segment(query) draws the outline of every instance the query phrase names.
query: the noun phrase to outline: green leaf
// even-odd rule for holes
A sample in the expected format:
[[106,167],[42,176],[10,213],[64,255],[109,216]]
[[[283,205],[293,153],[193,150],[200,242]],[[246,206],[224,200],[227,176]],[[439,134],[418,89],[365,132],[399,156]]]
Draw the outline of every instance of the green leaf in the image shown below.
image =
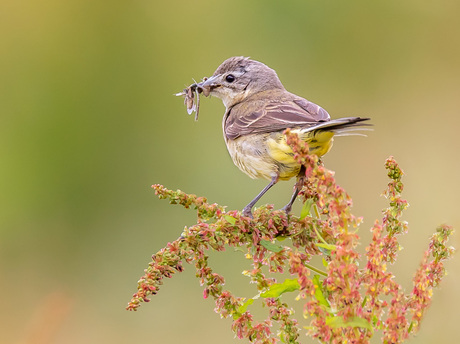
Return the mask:
[[[375,325],[378,323],[379,319],[378,317],[374,315],[372,318],[372,322],[374,327],[378,329],[383,329],[383,325],[381,323],[380,326]],[[410,333],[409,329],[408,332],[409,333]],[[410,330],[410,325],[409,328]]]
[[275,244],[269,241],[265,240],[262,240],[261,239],[260,244],[268,250],[273,252],[277,253],[283,250],[284,248],[281,246]]
[[236,315],[236,319],[238,319],[241,315],[242,314],[246,312],[249,305],[253,304],[254,300],[255,299],[249,298],[248,300],[244,302],[241,306],[239,306],[237,310],[237,314],[234,315],[234,320]]
[[336,248],[336,245],[321,243],[317,243],[314,245],[318,246],[319,250],[324,254],[328,256],[332,255],[331,254],[331,251]]
[[330,305],[326,298],[324,296],[322,289],[322,284],[319,278],[319,275],[315,275],[313,278],[313,283],[316,287],[314,296],[319,303],[329,309],[330,307]]
[[324,267],[328,267],[328,263],[329,264],[326,260],[327,259],[322,258],[322,263]]
[[362,302],[361,307],[364,308],[367,302],[368,297],[366,296],[365,296]]
[[228,222],[233,225],[235,225],[236,221],[237,220],[233,217],[229,215],[224,215],[224,217],[226,220]]
[[310,215],[310,213],[311,207],[314,201],[313,202],[313,198],[308,198],[304,203],[303,207],[301,211],[300,218],[300,220],[302,220],[308,216]]
[[282,283],[276,283],[270,286],[267,291],[264,292],[260,294],[261,297],[266,298],[276,298],[280,297],[283,293],[288,292],[290,292],[301,289],[297,279],[287,279]]
[[410,324],[407,332],[410,333],[412,330],[414,323],[412,320]]
[[330,251],[336,249],[336,245],[320,243],[316,243],[315,245],[321,248],[323,248]]
[[278,335],[282,343],[286,343],[284,332],[279,332],[279,333]]
[[352,317],[347,321],[345,321],[343,317],[337,316],[333,316],[331,317],[327,317],[326,320],[326,325],[330,326],[334,328],[347,327],[356,327],[368,329],[369,331],[373,332],[373,328],[371,324],[366,319],[355,316],[356,317]]

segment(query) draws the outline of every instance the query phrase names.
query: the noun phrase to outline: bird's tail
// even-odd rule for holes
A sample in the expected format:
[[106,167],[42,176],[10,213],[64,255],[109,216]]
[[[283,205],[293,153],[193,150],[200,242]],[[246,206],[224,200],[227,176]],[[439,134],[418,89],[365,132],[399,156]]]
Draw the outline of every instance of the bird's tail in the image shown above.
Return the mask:
[[345,118],[334,119],[326,122],[322,122],[310,127],[301,129],[301,133],[313,132],[315,136],[316,132],[330,132],[334,133],[334,136],[348,136],[352,135],[367,136],[359,131],[369,131],[373,129],[369,128],[372,125],[368,123],[362,123],[371,119],[370,118],[352,117],[343,117]]
[[293,131],[298,133],[301,139],[308,143],[310,151],[310,153],[320,156],[324,155],[331,149],[334,137],[339,136],[352,136],[350,135],[367,136],[360,131],[367,130],[373,130],[369,128],[370,124],[362,122],[369,120],[369,118],[351,117],[344,118],[341,118],[319,123],[307,128],[301,128]]

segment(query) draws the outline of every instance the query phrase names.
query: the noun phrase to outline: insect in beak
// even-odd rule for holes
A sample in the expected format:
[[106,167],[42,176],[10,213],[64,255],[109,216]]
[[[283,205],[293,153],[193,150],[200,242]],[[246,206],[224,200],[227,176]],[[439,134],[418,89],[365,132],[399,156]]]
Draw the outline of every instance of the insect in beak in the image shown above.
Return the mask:
[[199,120],[198,119],[200,99],[198,95],[202,92],[204,96],[209,96],[212,86],[207,82],[214,77],[208,78],[204,77],[202,82],[198,83],[194,83],[187,87],[181,92],[174,95],[179,96],[184,96],[184,103],[187,109],[187,113],[190,115],[195,111],[195,121]]

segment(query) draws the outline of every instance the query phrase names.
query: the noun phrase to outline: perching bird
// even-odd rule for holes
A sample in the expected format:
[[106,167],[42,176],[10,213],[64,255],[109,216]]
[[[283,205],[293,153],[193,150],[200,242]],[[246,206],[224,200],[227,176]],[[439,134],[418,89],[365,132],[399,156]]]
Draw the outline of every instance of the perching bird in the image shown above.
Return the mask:
[[226,109],[223,119],[223,131],[226,144],[231,157],[236,166],[250,177],[270,180],[269,184],[243,209],[243,215],[252,217],[252,208],[265,193],[280,180],[288,180],[294,177],[298,178],[293,196],[289,202],[283,209],[289,214],[293,203],[302,186],[300,180],[305,173],[298,162],[294,160],[292,151],[282,131],[289,128],[308,144],[310,153],[321,157],[331,149],[334,134],[343,134],[360,126],[366,126],[363,122],[370,118],[350,117],[331,120],[329,114],[319,106],[286,90],[280,81],[275,71],[264,64],[245,57],[231,57],[223,62],[211,76],[200,83],[194,85],[197,91],[207,96],[212,95],[222,99]]

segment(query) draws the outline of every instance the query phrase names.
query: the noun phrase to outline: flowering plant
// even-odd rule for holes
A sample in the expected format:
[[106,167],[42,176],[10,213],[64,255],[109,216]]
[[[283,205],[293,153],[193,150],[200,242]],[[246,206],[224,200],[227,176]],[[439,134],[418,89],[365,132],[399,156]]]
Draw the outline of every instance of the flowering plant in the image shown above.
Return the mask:
[[[324,343],[366,343],[380,330],[383,343],[400,343],[417,331],[431,299],[433,288],[437,286],[445,274],[443,262],[451,256],[455,249],[445,246],[454,229],[446,225],[441,225],[433,236],[413,279],[413,290],[406,294],[386,266],[395,262],[400,248],[398,236],[407,232],[408,226],[400,217],[409,204],[401,196],[403,186],[401,179],[403,172],[391,156],[385,163],[390,181],[384,195],[389,201],[389,207],[383,211],[383,222],[376,221],[371,230],[373,237],[363,257],[357,251],[358,240],[357,229],[362,220],[351,215],[352,200],[344,190],[336,184],[333,173],[320,164],[316,156],[308,155],[308,146],[295,135],[286,130],[287,139],[297,161],[305,167],[306,175],[303,188],[300,194],[304,203],[300,217],[287,214],[268,205],[254,210],[253,219],[245,217],[238,210],[226,211],[225,207],[215,204],[209,204],[205,198],[167,189],[161,185],[153,185],[156,194],[161,198],[188,208],[194,206],[197,211],[197,224],[186,228],[180,237],[152,256],[152,261],[138,283],[138,289],[126,309],[135,310],[152,295],[157,294],[164,278],[182,271],[184,262],[194,265],[206,298],[211,297],[215,300],[215,311],[223,317],[233,319],[232,328],[238,338],[246,338],[255,343],[298,343],[301,332],[306,328],[306,334]],[[257,287],[259,294],[251,298],[237,296],[224,288],[224,277],[214,272],[208,263],[207,250],[223,251],[228,246],[243,249],[253,269],[243,272]],[[294,291],[304,303],[303,317],[309,320],[309,327],[294,318],[294,312],[282,299],[282,294]],[[268,307],[268,317],[263,321],[255,321],[249,309],[258,298]],[[311,265],[312,256],[322,255],[325,271]],[[278,281],[275,276],[287,270],[293,277]],[[278,323],[277,330],[273,329],[273,323]]]

